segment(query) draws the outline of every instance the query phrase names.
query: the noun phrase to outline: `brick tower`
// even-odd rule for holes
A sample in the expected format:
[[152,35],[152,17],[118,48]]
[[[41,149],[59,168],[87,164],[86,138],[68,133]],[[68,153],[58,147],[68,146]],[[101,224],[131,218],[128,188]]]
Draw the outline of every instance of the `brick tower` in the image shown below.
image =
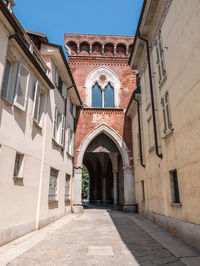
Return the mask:
[[74,200],[74,212],[81,210],[81,186],[82,166],[85,165],[88,170],[90,178],[90,201],[98,203],[118,205],[126,211],[134,210],[134,182],[133,167],[132,146],[131,123],[130,119],[124,114],[132,93],[136,86],[136,73],[128,65],[128,60],[134,37],[124,36],[100,35],[76,34],[71,34],[65,33],[65,45],[69,59],[69,65],[81,97],[84,103],[83,108],[77,112],[77,123],[75,139]]

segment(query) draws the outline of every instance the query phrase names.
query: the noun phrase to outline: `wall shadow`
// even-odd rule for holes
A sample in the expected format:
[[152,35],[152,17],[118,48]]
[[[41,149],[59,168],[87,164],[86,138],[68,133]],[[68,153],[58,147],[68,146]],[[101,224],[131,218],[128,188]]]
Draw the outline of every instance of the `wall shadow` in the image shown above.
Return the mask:
[[[139,215],[137,214],[130,213],[125,213],[118,210],[114,210],[112,206],[104,206],[88,205],[86,204],[85,208],[102,209],[106,210],[113,222],[122,240],[140,266],[155,265],[173,265],[169,263],[177,260],[177,258],[165,248],[161,244],[155,240],[145,231],[139,226],[131,220],[131,217]],[[172,264],[175,265],[177,264]]]

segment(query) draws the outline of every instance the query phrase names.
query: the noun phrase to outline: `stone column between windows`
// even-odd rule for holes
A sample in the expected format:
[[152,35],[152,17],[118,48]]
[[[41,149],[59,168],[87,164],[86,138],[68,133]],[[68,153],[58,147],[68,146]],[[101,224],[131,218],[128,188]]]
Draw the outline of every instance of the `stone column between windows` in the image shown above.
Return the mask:
[[135,187],[134,180],[133,167],[129,166],[123,166],[124,178],[124,198],[123,211],[128,212],[133,212],[136,210],[135,195]]
[[80,44],[78,42],[77,47],[77,53],[79,56],[80,52]]
[[82,166],[75,165],[74,168],[74,184],[73,199],[73,203],[72,210],[74,213],[78,213],[83,211],[81,196],[82,192]]
[[89,53],[91,57],[92,54],[92,45],[90,43],[90,50]]
[[102,56],[104,56],[104,45],[102,45]]
[[126,57],[128,57],[129,49],[128,45],[127,47],[126,45]]
[[117,48],[115,44],[114,46],[114,56],[116,56],[116,52]]

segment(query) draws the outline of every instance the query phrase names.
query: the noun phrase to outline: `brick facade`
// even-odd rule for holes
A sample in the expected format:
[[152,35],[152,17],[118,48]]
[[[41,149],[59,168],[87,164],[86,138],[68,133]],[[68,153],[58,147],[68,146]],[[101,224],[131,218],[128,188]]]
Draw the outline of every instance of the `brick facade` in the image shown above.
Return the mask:
[[[123,36],[94,35],[78,34],[65,34],[65,45],[67,45],[67,49],[69,60],[69,65],[71,70],[79,92],[84,104],[83,108],[77,112],[77,126],[75,140],[75,165],[77,162],[77,158],[80,145],[85,137],[92,131],[100,125],[105,124],[114,130],[122,137],[126,144],[129,151],[130,165],[133,165],[132,156],[132,148],[131,125],[130,119],[124,115],[127,106],[133,91],[136,85],[136,79],[135,72],[128,65],[128,58],[133,41],[133,37]],[[104,66],[114,72],[119,79],[120,83],[119,98],[119,104],[118,108],[92,108],[86,104],[86,89],[85,85],[88,75],[93,71],[102,66]]]

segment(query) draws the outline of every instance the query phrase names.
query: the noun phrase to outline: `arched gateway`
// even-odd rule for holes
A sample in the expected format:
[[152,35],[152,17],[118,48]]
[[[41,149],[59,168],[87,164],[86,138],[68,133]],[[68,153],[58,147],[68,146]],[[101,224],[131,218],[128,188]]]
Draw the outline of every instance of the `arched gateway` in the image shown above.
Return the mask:
[[74,169],[74,201],[73,208],[74,212],[80,211],[81,205],[81,195],[82,173],[83,164],[87,166],[90,176],[90,201],[97,203],[112,203],[115,205],[119,205],[125,210],[134,210],[134,205],[135,201],[134,196],[134,182],[133,167],[130,166],[127,146],[121,137],[111,128],[105,125],[101,125],[88,134],[81,144],[77,160],[77,164]]
[[110,204],[119,205],[124,211],[133,211],[135,202],[134,187],[134,179],[132,149],[131,121],[130,118],[125,116],[125,110],[136,85],[136,73],[128,65],[128,60],[130,52],[129,47],[133,42],[133,37],[123,36],[95,35],[79,34],[65,34],[65,43],[69,59],[69,65],[84,105],[81,110],[77,110],[75,140],[74,170],[73,189],[73,200],[72,205],[74,213],[82,210],[81,200],[82,172],[83,164],[88,169],[90,180],[89,198],[91,202],[101,204]]

